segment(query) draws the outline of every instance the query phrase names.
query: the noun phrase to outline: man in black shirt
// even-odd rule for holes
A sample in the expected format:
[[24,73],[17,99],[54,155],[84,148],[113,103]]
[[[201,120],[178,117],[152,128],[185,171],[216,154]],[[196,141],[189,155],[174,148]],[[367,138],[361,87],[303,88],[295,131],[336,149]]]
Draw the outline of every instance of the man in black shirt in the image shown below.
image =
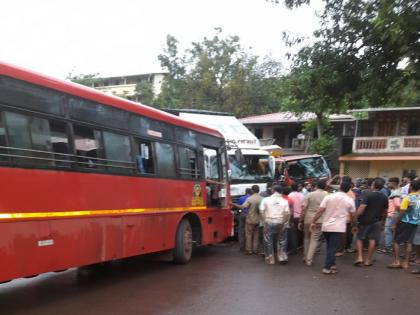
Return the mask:
[[[388,199],[384,194],[380,192],[384,185],[384,180],[380,178],[376,178],[372,184],[371,191],[364,193],[363,198],[356,214],[358,222],[356,246],[357,250],[357,258],[354,265],[359,266],[363,264],[365,266],[372,266],[372,256],[375,249],[376,243],[380,238],[382,222],[386,214],[388,206]],[[363,241],[368,239],[369,243],[367,256],[365,260],[363,260]]]

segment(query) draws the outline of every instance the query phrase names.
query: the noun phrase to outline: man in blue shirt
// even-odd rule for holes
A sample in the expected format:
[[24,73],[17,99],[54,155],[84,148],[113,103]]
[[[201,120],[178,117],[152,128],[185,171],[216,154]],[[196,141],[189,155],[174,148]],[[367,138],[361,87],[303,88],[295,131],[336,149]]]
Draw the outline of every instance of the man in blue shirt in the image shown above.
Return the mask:
[[[238,238],[239,248],[241,252],[245,250],[245,222],[248,211],[248,208],[242,208],[244,209],[239,209],[237,219],[238,217]],[[238,200],[237,204],[239,205],[243,205],[244,203],[248,198],[248,197],[252,195],[252,191],[251,188],[246,188],[245,193],[245,195],[241,196]]]
[[[416,234],[417,228],[420,222],[420,181],[413,181],[410,185],[410,193],[402,201],[400,207],[400,214],[394,224],[395,235],[394,240],[394,260],[392,264],[388,265],[389,268],[401,268],[408,269],[409,265],[409,260],[413,245],[413,240]],[[399,246],[401,243],[405,243],[405,256],[403,262],[400,262],[399,251]]]

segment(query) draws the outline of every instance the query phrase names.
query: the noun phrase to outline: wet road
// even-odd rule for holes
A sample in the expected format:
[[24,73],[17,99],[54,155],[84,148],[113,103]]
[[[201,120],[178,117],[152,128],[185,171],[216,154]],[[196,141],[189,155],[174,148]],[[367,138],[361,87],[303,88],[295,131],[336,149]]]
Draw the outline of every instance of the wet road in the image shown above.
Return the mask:
[[0,285],[0,314],[48,315],[181,314],[294,314],[298,315],[311,314],[391,314],[410,315],[419,314],[420,280],[408,273],[400,270],[389,270],[384,267],[390,261],[390,257],[378,254],[375,267],[352,267],[353,254],[348,254],[338,260],[339,273],[333,277],[320,274],[320,267],[323,256],[317,257],[316,266],[310,268],[303,266],[300,256],[292,256],[288,265],[265,266],[261,258],[239,254],[236,245],[227,244],[212,247],[196,252],[192,262],[187,265],[175,265],[163,262],[155,262],[142,258],[131,259],[120,263],[116,263],[91,273],[81,275],[74,269],[59,273],[51,273],[32,279],[16,280],[7,284]]

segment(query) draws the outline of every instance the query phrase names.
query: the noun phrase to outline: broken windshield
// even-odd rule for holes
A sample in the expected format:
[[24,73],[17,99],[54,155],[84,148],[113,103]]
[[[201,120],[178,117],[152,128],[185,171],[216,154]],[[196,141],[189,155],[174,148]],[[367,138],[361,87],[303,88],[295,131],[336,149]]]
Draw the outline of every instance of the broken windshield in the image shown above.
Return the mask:
[[266,162],[268,156],[262,155],[243,155],[243,161],[238,161],[234,155],[229,155],[229,165],[231,172],[231,176],[230,178],[231,184],[248,183],[264,183],[272,180],[272,175]]
[[325,160],[321,157],[314,157],[312,158],[307,158],[299,160],[291,161],[287,163],[288,167],[288,174],[291,179],[295,181],[303,181],[307,179],[314,178],[329,177],[329,169],[327,164]]

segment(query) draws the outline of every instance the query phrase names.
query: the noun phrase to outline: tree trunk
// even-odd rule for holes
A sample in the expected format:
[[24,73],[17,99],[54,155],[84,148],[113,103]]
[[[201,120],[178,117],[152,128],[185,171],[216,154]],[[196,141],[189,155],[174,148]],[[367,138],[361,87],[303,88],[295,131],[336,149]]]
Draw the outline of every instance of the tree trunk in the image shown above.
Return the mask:
[[323,133],[324,132],[322,123],[323,117],[322,113],[316,113],[316,117],[317,131],[317,137],[320,138],[322,137]]

